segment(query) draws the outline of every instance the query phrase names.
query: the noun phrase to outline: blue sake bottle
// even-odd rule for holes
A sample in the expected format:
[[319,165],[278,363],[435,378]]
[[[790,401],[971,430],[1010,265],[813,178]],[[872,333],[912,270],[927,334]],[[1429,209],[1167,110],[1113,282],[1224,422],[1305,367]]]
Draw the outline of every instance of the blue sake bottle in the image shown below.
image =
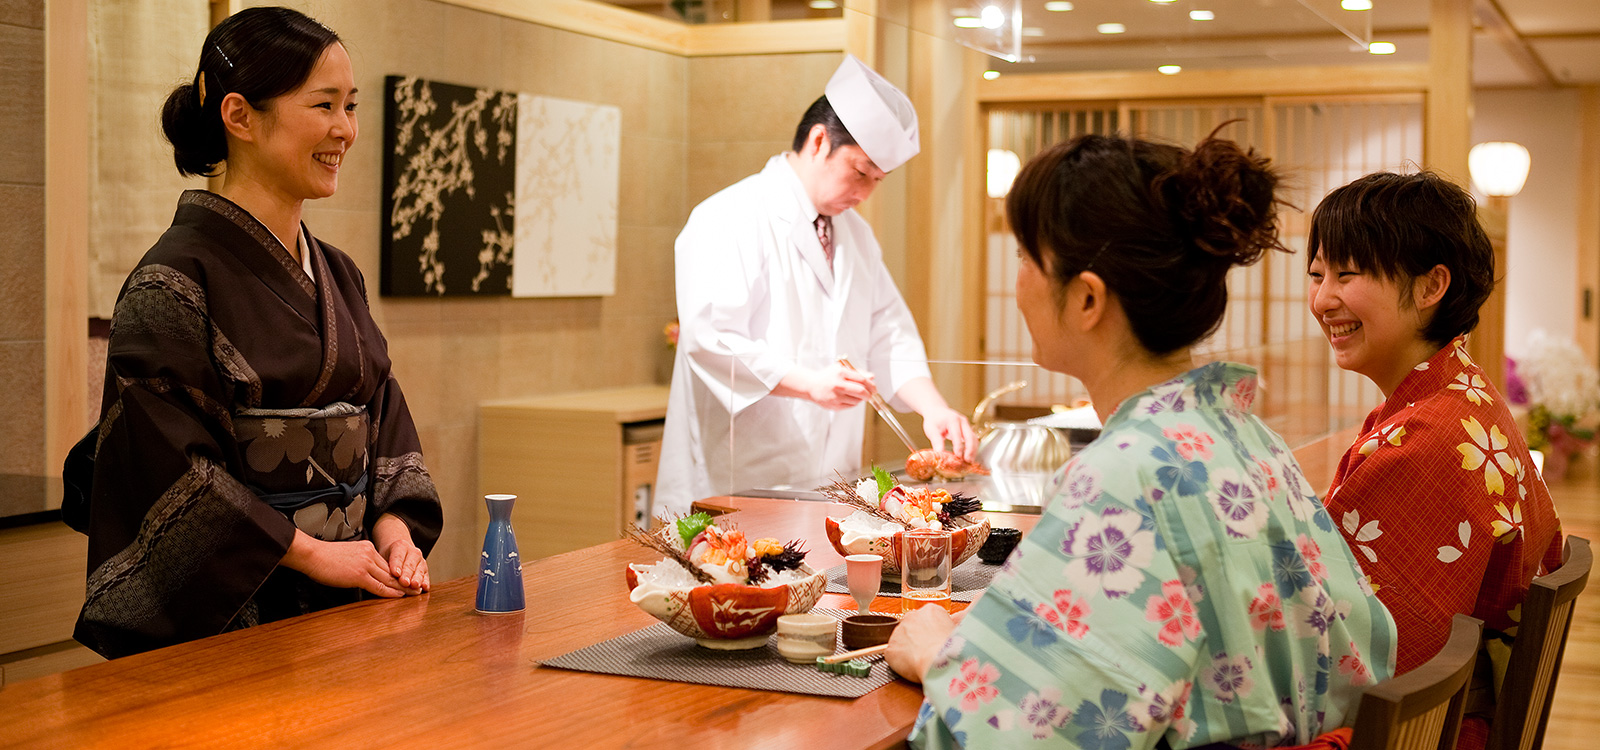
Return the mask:
[[505,613],[521,611],[526,607],[521,565],[510,517],[517,495],[492,494],[484,496],[490,518],[481,556],[476,602],[476,610],[481,613]]

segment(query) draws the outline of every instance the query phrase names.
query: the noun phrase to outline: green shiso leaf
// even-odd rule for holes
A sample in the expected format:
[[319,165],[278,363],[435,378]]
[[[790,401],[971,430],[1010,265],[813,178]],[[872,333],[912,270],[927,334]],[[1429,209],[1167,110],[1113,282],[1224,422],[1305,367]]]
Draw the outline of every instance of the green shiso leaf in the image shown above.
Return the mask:
[[693,541],[696,536],[712,523],[712,516],[704,511],[680,518],[677,522],[677,529],[686,549]]
[[878,495],[880,498],[897,484],[890,473],[877,465],[872,465],[872,471],[876,480]]

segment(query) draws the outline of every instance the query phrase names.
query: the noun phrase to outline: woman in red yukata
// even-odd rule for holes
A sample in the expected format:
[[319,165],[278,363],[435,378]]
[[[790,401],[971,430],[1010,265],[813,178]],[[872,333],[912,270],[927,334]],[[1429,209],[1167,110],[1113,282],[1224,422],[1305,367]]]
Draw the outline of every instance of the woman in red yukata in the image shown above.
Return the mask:
[[[1308,242],[1309,306],[1330,342],[1339,367],[1367,376],[1387,397],[1366,419],[1360,437],[1343,456],[1324,502],[1357,555],[1374,589],[1393,615],[1399,632],[1397,673],[1407,672],[1434,656],[1446,642],[1455,612],[1484,620],[1497,675],[1504,672],[1505,645],[1515,636],[1522,602],[1532,579],[1561,564],[1561,528],[1549,494],[1501,394],[1467,354],[1463,337],[1479,323],[1478,309],[1494,287],[1494,262],[1490,242],[1477,220],[1474,200],[1465,190],[1434,173],[1407,174],[1375,173],[1331,192],[1316,209]],[[1470,716],[1457,747],[1483,747],[1488,723]]]

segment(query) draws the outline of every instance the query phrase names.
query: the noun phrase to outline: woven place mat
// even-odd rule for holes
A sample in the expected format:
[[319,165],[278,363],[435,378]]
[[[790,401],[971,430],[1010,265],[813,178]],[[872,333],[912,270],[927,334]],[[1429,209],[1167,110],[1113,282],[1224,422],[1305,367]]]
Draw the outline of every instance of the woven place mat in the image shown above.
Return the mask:
[[[1002,566],[984,564],[975,555],[952,570],[952,601],[963,602],[973,602],[985,590]],[[849,595],[847,565],[839,565],[826,570],[827,581],[826,592]],[[901,597],[901,585],[899,581],[884,580],[880,583],[879,596]]]
[[[821,672],[814,666],[795,665],[784,660],[777,652],[774,638],[761,648],[738,651],[721,651],[705,648],[662,622],[625,635],[543,661],[542,666],[580,671],[648,678],[668,681],[834,697],[857,698],[893,681],[895,677],[881,656],[870,660],[870,675],[865,678]],[[841,619],[854,612],[815,607],[811,612]]]

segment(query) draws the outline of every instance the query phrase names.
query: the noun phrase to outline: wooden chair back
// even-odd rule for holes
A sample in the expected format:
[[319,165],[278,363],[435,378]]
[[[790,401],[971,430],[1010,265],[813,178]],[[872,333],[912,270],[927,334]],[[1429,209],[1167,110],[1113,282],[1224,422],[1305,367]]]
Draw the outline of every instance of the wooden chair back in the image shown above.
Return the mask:
[[1562,567],[1533,581],[1521,609],[1521,621],[1511,651],[1506,673],[1496,699],[1497,705],[1487,750],[1528,750],[1541,747],[1577,596],[1584,589],[1593,562],[1589,540],[1567,535]]
[[1458,614],[1453,619],[1450,637],[1442,650],[1427,662],[1408,673],[1383,681],[1366,690],[1362,697],[1351,737],[1351,750],[1450,750],[1454,748],[1465,709],[1468,689],[1481,645],[1483,622],[1470,616]]

